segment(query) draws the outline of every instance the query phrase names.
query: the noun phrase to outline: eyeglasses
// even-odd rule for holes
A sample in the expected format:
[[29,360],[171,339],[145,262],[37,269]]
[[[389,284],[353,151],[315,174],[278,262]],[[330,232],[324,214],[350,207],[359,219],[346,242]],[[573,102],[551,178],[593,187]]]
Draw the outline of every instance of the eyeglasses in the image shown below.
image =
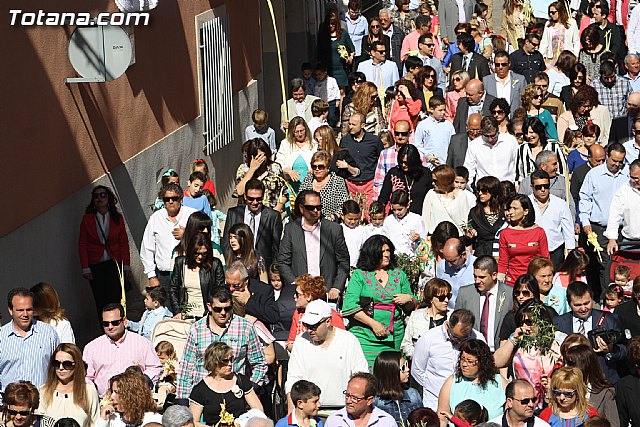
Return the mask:
[[121,319],[110,321],[102,321],[102,326],[105,328],[110,326],[110,325],[115,327],[120,325],[123,320],[122,317]]
[[502,63],[494,62],[494,65],[496,68],[509,67],[509,62]]
[[435,44],[433,43],[422,43],[428,47],[430,47],[430,48],[435,46]]
[[380,25],[371,25],[371,28],[374,29],[379,29],[380,27]]
[[640,135],[640,129],[634,129],[632,130],[633,134],[638,135]]
[[221,366],[224,366],[232,363],[234,359],[233,357],[229,357],[220,360]]
[[379,98],[377,94],[375,94],[371,96],[370,99],[371,101],[378,100],[378,98]]
[[394,131],[395,135],[398,136],[407,136],[411,133],[408,131]]
[[524,134],[523,132],[516,132],[515,135],[516,138],[523,138]]
[[406,160],[399,160],[398,163],[400,165],[407,165],[410,163]]
[[252,197],[245,195],[245,200],[248,202],[253,202],[262,201],[263,197]]
[[448,294],[434,296],[434,298],[438,299],[440,302],[444,302],[446,300],[451,300],[452,296],[452,293],[448,293]]
[[24,417],[30,416],[32,414],[32,410],[20,411],[15,410],[11,409],[8,408],[7,411],[8,414],[12,416],[20,415]]
[[345,400],[351,400],[356,403],[358,403],[368,398],[366,397],[359,397],[351,394],[346,391],[348,390],[344,390],[343,393],[344,397],[345,395]]
[[409,369],[408,363],[406,362],[401,365],[400,366],[400,372],[404,373],[408,371]]
[[486,188],[478,188],[478,193],[489,193],[489,190]]
[[478,365],[479,361],[478,359],[472,360],[468,359],[464,357],[460,357],[459,361],[461,365],[462,363],[466,364],[470,366],[474,366]]
[[354,81],[354,85],[357,84],[359,85],[360,84],[364,83],[365,80],[359,79],[358,79]]
[[505,113],[505,111],[501,110],[494,110],[493,112],[492,110],[492,115],[504,115]]
[[225,313],[230,313],[233,309],[233,308],[230,304],[229,306],[219,307],[212,307],[211,310],[215,313],[220,313],[224,310]]
[[629,175],[629,178],[633,181],[635,182],[640,181],[640,176],[635,176]]
[[322,164],[314,164],[316,165],[311,165],[312,170],[324,170],[326,169],[326,165]]
[[322,204],[318,205],[310,205],[304,204],[302,205],[306,210],[311,211],[321,211],[323,207],[323,205]]
[[303,323],[303,325],[307,330],[314,331],[315,331],[325,322],[321,321],[317,323],[313,325],[312,325],[305,323]]
[[543,189],[547,189],[547,191],[550,187],[550,184],[537,184],[539,185],[534,185],[534,189],[538,191],[539,191]]
[[513,293],[514,296],[518,296],[521,295],[527,298],[530,297],[531,297],[532,293],[528,290],[514,290]]
[[386,50],[376,50],[377,53],[382,54],[386,54]]
[[195,252],[195,257],[202,256],[202,257],[206,257],[208,254],[207,250],[202,252]]
[[554,15],[559,12],[556,10],[549,10],[549,15]]
[[179,196],[174,196],[166,197],[166,196],[162,198],[163,202],[166,203],[172,202],[176,202],[180,201],[181,197]]
[[529,327],[533,326],[533,320],[528,318],[522,320],[523,325],[529,326]]
[[433,79],[437,76],[434,74],[429,74],[425,76],[427,80],[428,79]]
[[552,389],[552,392],[554,396],[558,397],[563,396],[568,399],[570,399],[574,397],[576,392],[575,388],[573,391],[565,391],[554,389]]
[[535,48],[538,48],[540,44],[541,43],[536,43],[538,44],[531,42],[530,41],[531,45]]
[[70,370],[74,369],[75,365],[75,362],[71,361],[63,361],[55,360],[51,363],[55,369],[61,369],[61,366],[63,370]]
[[521,404],[526,406],[527,405],[530,403],[536,403],[537,401],[537,397],[530,397],[521,399],[512,398],[512,399],[521,403]]
[[108,197],[108,193],[106,192],[100,192],[98,193],[93,193],[92,195],[93,199],[103,198],[107,198]]
[[497,138],[498,137],[498,133],[496,132],[495,134],[487,135],[483,134],[482,137],[486,140],[493,140]]

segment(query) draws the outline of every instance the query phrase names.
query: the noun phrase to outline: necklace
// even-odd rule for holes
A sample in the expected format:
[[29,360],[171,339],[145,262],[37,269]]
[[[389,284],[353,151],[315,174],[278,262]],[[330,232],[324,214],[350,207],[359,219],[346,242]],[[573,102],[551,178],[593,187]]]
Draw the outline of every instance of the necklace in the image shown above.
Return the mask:
[[406,174],[404,174],[404,178],[407,189],[407,191],[409,198],[409,206],[411,206],[412,198],[411,199],[411,194],[412,188],[415,182],[415,178],[411,180],[411,184],[409,184],[408,178]]

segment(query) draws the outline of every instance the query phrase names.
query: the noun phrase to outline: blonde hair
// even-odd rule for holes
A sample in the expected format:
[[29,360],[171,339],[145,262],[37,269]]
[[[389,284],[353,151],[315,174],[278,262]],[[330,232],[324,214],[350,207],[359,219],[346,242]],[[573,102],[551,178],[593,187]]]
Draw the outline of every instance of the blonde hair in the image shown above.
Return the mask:
[[164,354],[170,359],[176,359],[176,354],[174,346],[168,341],[160,341],[155,347],[156,354]]
[[468,72],[463,70],[459,70],[452,73],[451,78],[451,82],[455,76],[460,76],[460,79],[461,77],[463,83],[463,87],[467,85],[467,84],[470,80],[470,76]]
[[521,105],[527,112],[532,106],[532,101],[536,96],[541,94],[541,89],[534,84],[528,84],[525,88],[521,96]]
[[30,289],[34,296],[33,301],[34,307],[34,311],[36,311],[38,320],[48,324],[52,320],[58,321],[67,320],[65,313],[60,304],[59,296],[53,286],[44,282],[40,282]]
[[549,392],[550,407],[551,406],[554,414],[558,414],[561,409],[553,395],[553,390],[562,389],[566,389],[575,390],[576,401],[575,406],[578,412],[578,418],[581,419],[586,415],[588,408],[588,401],[586,397],[587,390],[581,370],[573,367],[563,367],[555,370],[551,378]]
[[292,119],[289,123],[286,139],[292,148],[295,148],[296,144],[294,138],[294,134],[296,126],[304,126],[306,134],[305,137],[306,143],[310,149],[313,149],[314,144],[313,143],[312,136],[309,128],[304,118],[297,116]]

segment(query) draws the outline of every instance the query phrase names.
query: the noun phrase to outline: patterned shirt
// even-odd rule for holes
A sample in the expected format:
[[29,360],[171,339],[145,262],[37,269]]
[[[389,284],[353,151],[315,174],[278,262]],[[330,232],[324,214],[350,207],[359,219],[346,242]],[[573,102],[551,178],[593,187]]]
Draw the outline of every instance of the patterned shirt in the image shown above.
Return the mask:
[[604,86],[600,79],[593,80],[591,86],[597,91],[599,103],[605,106],[611,113],[612,119],[627,116],[627,101],[628,97],[631,92],[631,85],[629,80],[617,76],[614,86],[610,88]]
[[204,368],[204,357],[207,347],[211,344],[217,342],[224,342],[232,348],[234,360],[234,373],[245,374],[247,360],[252,368],[251,381],[260,385],[264,383],[267,367],[261,343],[252,325],[244,318],[233,315],[228,325],[221,335],[212,331],[208,324],[209,316],[200,319],[191,327],[184,350],[178,373],[176,398],[188,398],[193,387],[209,373]]
[[[375,172],[373,185],[374,195],[374,199],[377,199],[382,188],[386,174],[394,167],[397,166],[397,157],[399,149],[398,146],[393,146],[385,149],[380,153]],[[424,154],[420,153],[423,166],[427,166],[426,156]]]

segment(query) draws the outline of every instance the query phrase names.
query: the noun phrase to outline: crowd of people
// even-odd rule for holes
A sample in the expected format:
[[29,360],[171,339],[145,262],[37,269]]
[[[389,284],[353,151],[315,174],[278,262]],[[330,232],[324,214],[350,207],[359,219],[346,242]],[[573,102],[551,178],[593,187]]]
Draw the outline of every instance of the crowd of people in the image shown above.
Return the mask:
[[124,290],[132,280],[128,235],[115,193],[104,185],[95,186],[80,226],[79,249],[83,277],[89,281],[103,334],[80,349],[54,286],[46,283],[11,290],[6,299],[11,320],[0,329],[0,380],[4,427],[129,427],[136,426],[311,427],[444,427],[448,426],[621,427],[640,425],[640,338],[640,270],[624,257],[640,249],[640,183],[640,8],[623,1],[559,2],[415,0],[386,1],[370,20],[362,15],[360,0],[326,2],[326,18],[318,29],[316,60],[302,64],[300,77],[290,80],[290,98],[282,104],[280,123],[286,137],[278,144],[265,110],[254,110],[242,147],[243,161],[237,168],[233,207],[221,213],[206,159],[193,160],[185,187],[177,171],[167,168],[139,248],[145,282],[145,310],[140,319],[128,319]]

